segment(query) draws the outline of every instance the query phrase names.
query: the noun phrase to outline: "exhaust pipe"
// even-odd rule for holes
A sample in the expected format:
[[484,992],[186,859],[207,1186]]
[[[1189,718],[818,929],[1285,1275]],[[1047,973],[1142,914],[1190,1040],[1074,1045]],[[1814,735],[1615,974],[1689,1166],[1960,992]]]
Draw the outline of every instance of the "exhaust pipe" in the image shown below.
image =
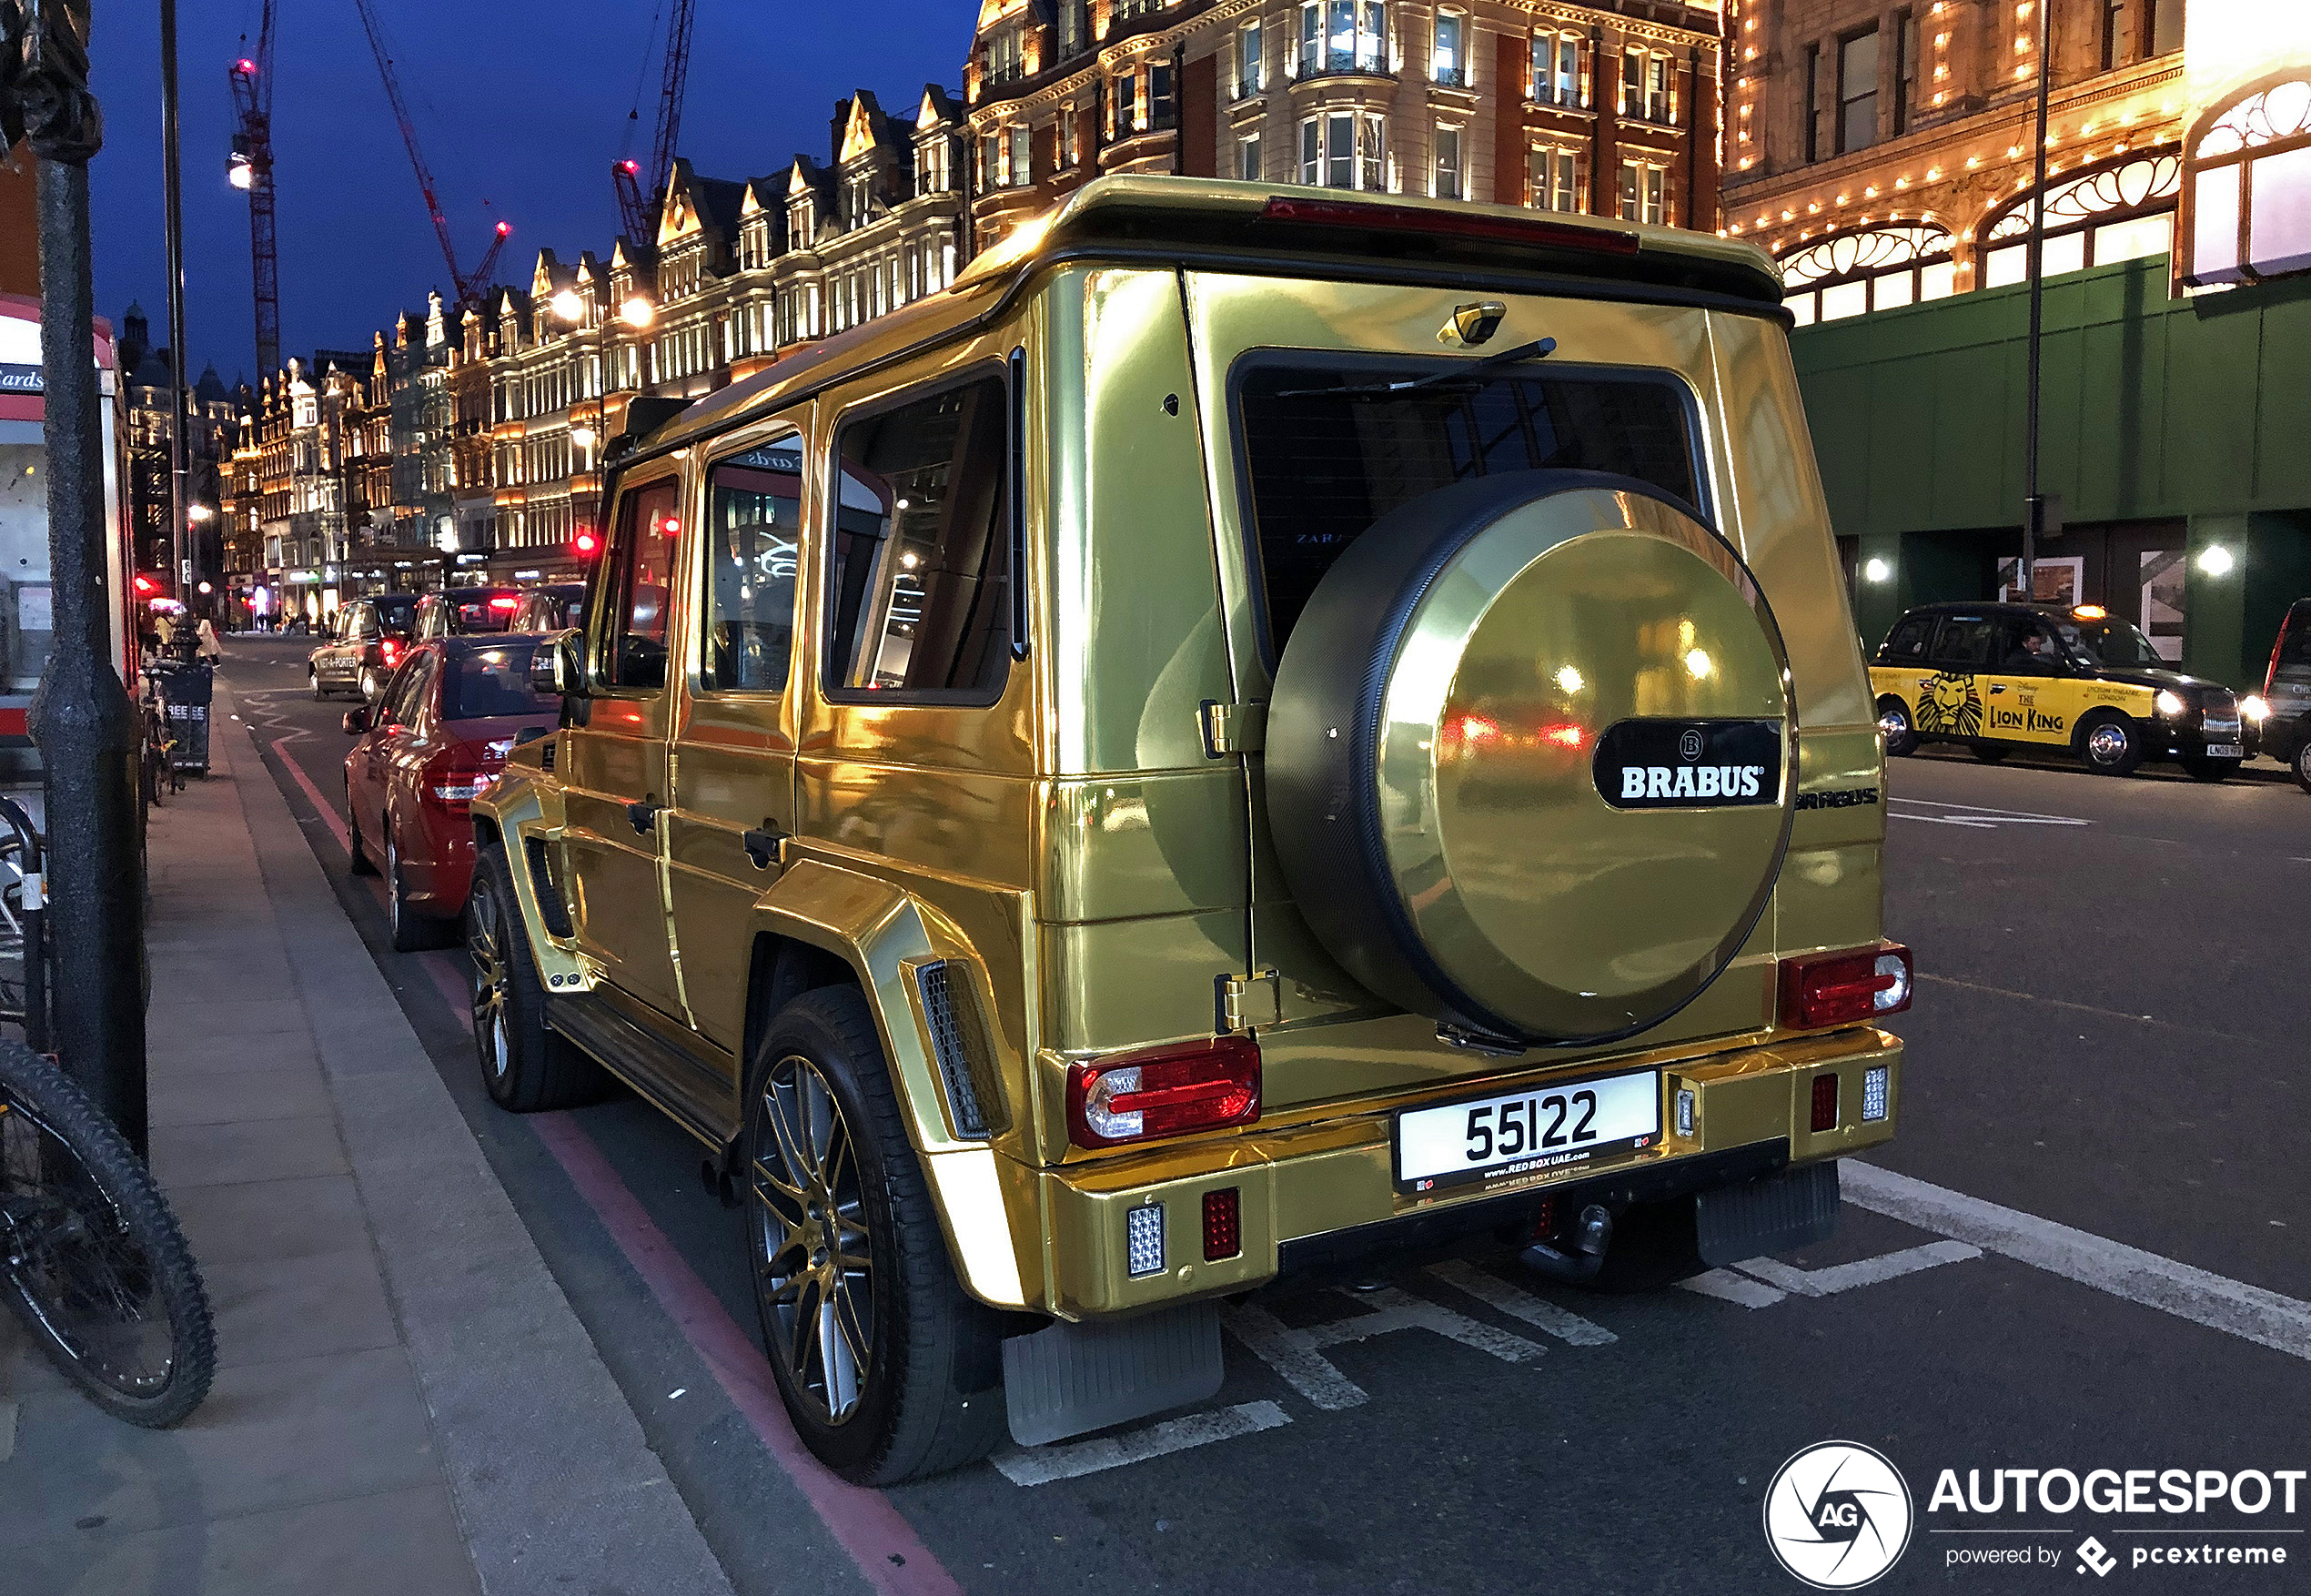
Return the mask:
[[1600,1205],[1591,1204],[1583,1208],[1575,1225],[1569,1250],[1548,1240],[1536,1242],[1523,1250],[1520,1260],[1541,1275],[1568,1283],[1586,1284],[1598,1277],[1612,1238],[1613,1220],[1610,1212]]

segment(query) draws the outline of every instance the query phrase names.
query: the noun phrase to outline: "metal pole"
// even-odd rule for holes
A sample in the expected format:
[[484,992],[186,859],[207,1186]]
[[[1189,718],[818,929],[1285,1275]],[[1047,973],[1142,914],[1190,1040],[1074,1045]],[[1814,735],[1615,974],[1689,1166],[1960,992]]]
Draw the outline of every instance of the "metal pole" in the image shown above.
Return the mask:
[[177,597],[189,607],[194,584],[198,580],[197,544],[189,527],[187,367],[177,15],[177,0],[159,0],[165,207],[165,243],[172,377],[171,476],[171,537],[172,579],[177,585]]
[[2038,536],[2044,523],[2045,500],[2041,490],[2040,468],[2043,292],[2044,193],[2047,177],[2047,143],[2050,85],[2051,0],[2036,0],[2039,14],[2033,179],[2027,249],[2029,290],[2027,358],[2025,464],[2026,486],[2019,582],[2024,601],[2034,597],[2034,566]]
[[38,182],[45,449],[54,619],[53,647],[28,718],[45,773],[48,891],[56,973],[53,1038],[66,1067],[93,1096],[140,1156],[146,1151],[143,881],[136,797],[137,714],[111,658],[116,596],[108,590],[108,548],[120,530],[106,522],[100,383],[95,351],[87,163],[101,146],[101,116],[87,88],[86,0],[36,0],[21,13],[27,43],[17,86],[0,84],[1,125],[21,109],[31,146],[40,158]]

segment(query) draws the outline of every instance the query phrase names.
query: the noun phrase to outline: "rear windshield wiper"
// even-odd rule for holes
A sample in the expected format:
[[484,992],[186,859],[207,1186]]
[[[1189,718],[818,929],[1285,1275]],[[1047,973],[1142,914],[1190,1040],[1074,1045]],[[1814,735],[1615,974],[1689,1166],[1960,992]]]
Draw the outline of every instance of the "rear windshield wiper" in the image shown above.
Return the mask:
[[1557,346],[1554,338],[1546,338],[1415,379],[1328,388],[1314,388],[1279,391],[1272,397],[1278,399],[1299,397],[1393,397],[1425,389],[1459,386],[1480,380],[1498,368],[1521,360],[1541,359],[1553,352]]

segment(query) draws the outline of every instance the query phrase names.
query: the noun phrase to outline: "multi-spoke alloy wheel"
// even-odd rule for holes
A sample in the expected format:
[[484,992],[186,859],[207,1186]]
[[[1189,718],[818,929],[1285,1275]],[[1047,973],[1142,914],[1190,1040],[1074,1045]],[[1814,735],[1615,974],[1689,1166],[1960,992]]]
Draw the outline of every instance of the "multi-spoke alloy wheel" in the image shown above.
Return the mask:
[[843,1424],[853,1416],[875,1356],[872,1243],[861,1194],[859,1166],[853,1134],[827,1082],[809,1058],[791,1055],[775,1061],[759,1084],[761,1122],[770,1133],[757,1147],[750,1173],[760,1287],[774,1330],[773,1355],[782,1358],[792,1386],[828,1424]]
[[836,985],[802,994],[778,1011],[756,1045],[747,1077],[742,1147],[749,1249],[764,1345],[795,1432],[822,1461],[855,1484],[883,1486],[937,1473],[984,1457],[1006,1429],[998,1316],[964,1292],[882,1051],[875,1017],[859,987]]

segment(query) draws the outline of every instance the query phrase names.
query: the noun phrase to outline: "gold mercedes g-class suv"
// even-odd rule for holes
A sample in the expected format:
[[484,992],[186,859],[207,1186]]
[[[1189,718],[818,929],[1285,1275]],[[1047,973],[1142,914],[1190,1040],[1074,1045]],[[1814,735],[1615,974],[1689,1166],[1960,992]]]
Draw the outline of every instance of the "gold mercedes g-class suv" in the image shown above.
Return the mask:
[[1094,182],[933,297],[782,358],[612,450],[603,550],[579,631],[540,651],[540,685],[565,696],[560,729],[518,749],[475,814],[482,858],[471,915],[479,1062],[495,1100],[517,1111],[580,1103],[615,1076],[699,1138],[710,1182],[743,1208],[769,1359],[802,1437],[846,1477],[887,1483],[968,1462],[1003,1437],[1037,1443],[1205,1400],[1219,1386],[1219,1302],[1279,1279],[1496,1237],[1548,1277],[1605,1287],[1656,1281],[1821,1238],[1837,1216],[1836,1159],[1893,1134],[1902,1045],[1877,1025],[1909,1003],[1909,953],[1881,939],[1882,741],[1792,376],[1775,270],[1754,248],[1690,233],[1497,208],[1169,177]]

